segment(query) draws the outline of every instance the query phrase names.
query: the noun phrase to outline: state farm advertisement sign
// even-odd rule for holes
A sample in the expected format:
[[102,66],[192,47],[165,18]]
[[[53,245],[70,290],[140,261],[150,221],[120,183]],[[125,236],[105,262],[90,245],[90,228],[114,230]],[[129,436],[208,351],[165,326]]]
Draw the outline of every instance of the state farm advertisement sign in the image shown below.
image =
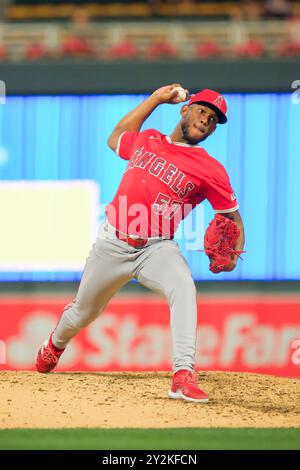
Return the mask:
[[[274,297],[218,297],[214,299],[207,297],[198,297],[198,326],[196,364],[198,370],[228,370],[253,372],[295,377],[300,377],[300,297]],[[72,340],[62,357],[58,370],[81,371],[146,371],[171,370],[171,345],[169,323],[169,308],[164,299],[149,297],[120,297],[110,302],[103,314]],[[14,369],[34,369],[35,355],[40,344],[53,329],[64,307],[72,299],[66,298],[25,298],[18,299],[0,298],[0,368],[5,370]]]

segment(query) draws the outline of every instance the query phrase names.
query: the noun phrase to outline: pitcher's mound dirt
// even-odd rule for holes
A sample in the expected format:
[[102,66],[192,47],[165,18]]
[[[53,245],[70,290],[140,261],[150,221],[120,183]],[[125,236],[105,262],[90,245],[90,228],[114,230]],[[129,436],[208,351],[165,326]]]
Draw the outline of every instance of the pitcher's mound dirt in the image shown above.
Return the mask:
[[254,374],[219,372],[204,372],[199,374],[199,384],[210,397],[209,403],[197,404],[168,399],[167,395],[172,375],[164,372],[158,373],[55,373],[44,375],[33,372],[7,372],[0,372],[0,428],[73,428],[77,427],[122,428],[213,427],[300,427],[300,383],[299,379],[282,378]]

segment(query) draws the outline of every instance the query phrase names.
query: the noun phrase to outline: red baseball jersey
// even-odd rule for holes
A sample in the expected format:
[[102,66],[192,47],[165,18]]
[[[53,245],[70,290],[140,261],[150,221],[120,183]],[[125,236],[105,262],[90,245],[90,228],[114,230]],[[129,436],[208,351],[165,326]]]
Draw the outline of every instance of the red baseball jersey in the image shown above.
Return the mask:
[[172,238],[181,220],[187,216],[196,205],[207,199],[215,211],[220,213],[233,212],[239,208],[226,171],[222,164],[207,153],[202,147],[182,143],[172,142],[169,136],[164,135],[156,130],[150,129],[139,133],[127,131],[120,135],[116,152],[121,158],[129,161],[114,199],[106,208],[106,213],[109,223],[122,232],[141,237],[161,237]]

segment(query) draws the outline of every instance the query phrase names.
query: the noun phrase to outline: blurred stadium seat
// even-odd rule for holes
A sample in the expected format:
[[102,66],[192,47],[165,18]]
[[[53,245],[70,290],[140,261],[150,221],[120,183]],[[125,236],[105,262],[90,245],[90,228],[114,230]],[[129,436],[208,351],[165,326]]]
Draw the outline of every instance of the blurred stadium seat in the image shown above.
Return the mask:
[[125,39],[110,47],[106,50],[104,55],[103,57],[109,60],[122,59],[130,59],[137,58],[139,54],[138,48],[136,46],[134,42],[129,39]]
[[300,55],[300,41],[296,41],[290,40],[288,41],[287,41],[282,44],[280,44],[276,52],[278,56],[285,57],[299,57]]
[[96,51],[92,44],[88,39],[81,37],[71,36],[63,42],[61,49],[62,56],[73,57],[92,57],[96,56]]
[[195,50],[195,57],[203,59],[211,57],[219,57],[223,55],[224,55],[224,51],[220,44],[217,42],[213,40],[209,41],[207,41],[196,45]]
[[4,45],[0,44],[0,61],[2,61],[6,60],[7,56],[7,51]]
[[265,51],[265,47],[263,42],[261,40],[257,39],[251,39],[241,44],[239,44],[233,48],[233,54],[235,57],[252,58],[257,58],[263,56]]
[[165,58],[175,58],[179,56],[179,51],[176,45],[175,45],[163,37],[159,37],[155,39],[147,46],[145,53],[145,56],[150,59]]
[[49,52],[45,45],[39,42],[34,42],[30,44],[29,44],[25,50],[25,58],[29,60],[40,60],[49,57]]

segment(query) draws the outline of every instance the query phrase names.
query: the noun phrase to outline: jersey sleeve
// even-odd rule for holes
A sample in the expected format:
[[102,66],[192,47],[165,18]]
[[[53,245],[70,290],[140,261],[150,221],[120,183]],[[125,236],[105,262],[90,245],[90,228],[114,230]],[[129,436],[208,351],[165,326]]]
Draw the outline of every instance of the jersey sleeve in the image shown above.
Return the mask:
[[116,154],[123,159],[128,160],[129,160],[131,155],[131,151],[133,147],[138,135],[140,135],[136,132],[132,131],[124,131],[124,132],[120,134],[116,150]]
[[224,167],[220,165],[209,177],[206,182],[206,197],[212,206],[216,213],[222,213],[233,212],[239,209],[239,205],[238,204],[227,173]]
[[117,146],[116,150],[116,154],[123,159],[129,160],[134,153],[137,148],[147,144],[149,139],[153,138],[158,139],[162,137],[162,134],[158,131],[154,129],[148,129],[140,132],[128,131],[123,132],[119,137]]

